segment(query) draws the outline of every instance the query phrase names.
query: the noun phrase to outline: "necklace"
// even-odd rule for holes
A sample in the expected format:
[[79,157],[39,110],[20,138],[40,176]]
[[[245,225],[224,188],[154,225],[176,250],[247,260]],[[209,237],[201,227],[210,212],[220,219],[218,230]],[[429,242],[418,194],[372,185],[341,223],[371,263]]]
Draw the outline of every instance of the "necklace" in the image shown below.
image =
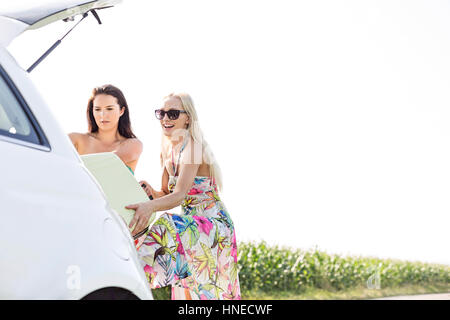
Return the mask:
[[173,172],[173,176],[176,176],[177,170],[181,155],[187,143],[187,139],[184,139],[183,144],[178,154],[178,158],[176,162],[174,160],[174,152],[173,147],[171,151],[171,156]]
[[[186,145],[188,140],[185,138],[182,146],[180,149],[178,156],[177,162],[175,164],[174,158],[174,154],[173,149],[172,147],[171,154],[171,159],[173,171],[173,178],[174,180],[177,172],[177,168],[180,160],[181,154],[184,149]],[[168,188],[169,192],[172,193],[174,189],[175,185],[175,184],[172,180],[172,183],[169,183]]]

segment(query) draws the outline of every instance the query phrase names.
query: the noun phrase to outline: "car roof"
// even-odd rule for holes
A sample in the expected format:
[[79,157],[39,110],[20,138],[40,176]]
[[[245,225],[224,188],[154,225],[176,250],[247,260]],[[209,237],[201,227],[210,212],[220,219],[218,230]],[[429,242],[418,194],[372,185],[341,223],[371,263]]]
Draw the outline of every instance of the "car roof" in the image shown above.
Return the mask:
[[123,0],[53,0],[39,1],[38,5],[35,0],[1,0],[0,5],[0,44],[6,46],[16,37],[23,32],[30,29],[36,29],[57,21],[73,17],[77,15],[83,14],[93,9],[100,9],[116,5]]

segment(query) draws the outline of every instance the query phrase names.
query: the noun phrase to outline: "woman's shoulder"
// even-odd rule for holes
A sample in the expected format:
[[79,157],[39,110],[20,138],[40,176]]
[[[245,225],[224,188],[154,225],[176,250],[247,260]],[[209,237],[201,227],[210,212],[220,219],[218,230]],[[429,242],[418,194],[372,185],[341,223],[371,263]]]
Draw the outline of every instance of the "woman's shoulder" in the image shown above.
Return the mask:
[[120,147],[122,148],[126,148],[128,151],[140,153],[143,151],[143,143],[137,138],[126,138],[121,142]]
[[143,147],[143,143],[137,138],[125,138],[121,144],[126,144],[130,146]]
[[191,152],[195,150],[202,150],[202,143],[198,141],[191,137],[189,137],[185,144],[184,150],[188,152]]
[[181,164],[185,164],[204,165],[204,160],[203,153],[204,151],[202,143],[193,139],[194,138],[190,138],[186,144],[184,149],[182,153],[181,152],[180,162]]
[[77,143],[85,141],[90,137],[89,133],[82,133],[76,132],[72,132],[68,134],[69,138],[71,139],[73,143]]
[[78,152],[83,154],[86,147],[88,144],[88,140],[91,138],[89,134],[88,133],[84,133],[72,132],[73,133],[69,133],[68,135],[72,143],[75,147]]

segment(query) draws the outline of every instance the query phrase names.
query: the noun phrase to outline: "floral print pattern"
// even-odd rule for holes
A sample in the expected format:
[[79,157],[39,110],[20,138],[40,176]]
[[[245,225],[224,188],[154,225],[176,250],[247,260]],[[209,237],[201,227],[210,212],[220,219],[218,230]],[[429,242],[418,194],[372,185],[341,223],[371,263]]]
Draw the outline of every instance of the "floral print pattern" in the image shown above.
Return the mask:
[[[232,300],[241,298],[238,274],[236,237],[233,223],[224,205],[218,196],[217,187],[212,178],[200,176],[196,176],[192,187],[185,198],[181,206],[181,214],[165,213],[152,227],[138,251],[139,256],[151,288],[157,288],[172,285],[172,299],[207,299]],[[177,177],[171,176],[169,180],[170,191],[176,184]]]

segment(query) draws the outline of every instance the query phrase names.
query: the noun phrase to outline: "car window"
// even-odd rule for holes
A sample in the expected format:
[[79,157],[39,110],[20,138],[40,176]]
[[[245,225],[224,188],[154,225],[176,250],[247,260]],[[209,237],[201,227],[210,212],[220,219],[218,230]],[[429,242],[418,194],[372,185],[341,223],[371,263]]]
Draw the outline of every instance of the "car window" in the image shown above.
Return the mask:
[[24,102],[2,68],[0,68],[0,136],[4,136],[20,140],[29,143],[41,145],[46,145],[45,140],[36,128],[37,128],[37,123],[32,116],[31,112],[29,111]]

